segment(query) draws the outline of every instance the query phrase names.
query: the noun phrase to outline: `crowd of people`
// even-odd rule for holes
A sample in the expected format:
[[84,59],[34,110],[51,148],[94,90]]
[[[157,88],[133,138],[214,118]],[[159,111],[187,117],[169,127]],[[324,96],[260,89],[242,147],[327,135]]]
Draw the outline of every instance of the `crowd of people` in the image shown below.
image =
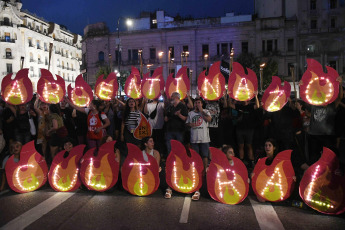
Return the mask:
[[[343,98],[343,88],[340,86],[340,92],[336,101],[326,106],[312,106],[299,99],[289,99],[287,104],[280,110],[276,112],[268,112],[263,109],[257,92],[251,101],[243,102],[236,101],[229,97],[227,93],[218,101],[207,101],[198,96],[192,98],[189,91],[186,98],[181,101],[181,95],[175,92],[168,98],[162,90],[163,99],[150,101],[144,98],[138,99],[118,97],[111,101],[92,100],[88,108],[82,108],[75,106],[67,97],[58,104],[47,104],[39,100],[39,95],[34,95],[33,100],[29,103],[17,106],[10,105],[1,100],[0,105],[0,150],[2,146],[0,158],[2,188],[5,180],[4,171],[6,162],[11,154],[18,161],[21,146],[33,140],[37,151],[44,156],[49,166],[56,154],[62,150],[69,151],[72,147],[82,143],[86,145],[85,151],[91,148],[98,148],[105,142],[116,140],[116,157],[119,161],[123,162],[127,154],[126,143],[131,143],[142,148],[144,159],[146,154],[154,156],[160,166],[164,167],[164,162],[171,150],[170,140],[177,140],[199,153],[203,160],[205,175],[211,158],[209,151],[210,146],[222,149],[231,164],[231,157],[235,156],[242,160],[250,172],[259,158],[267,156],[269,165],[277,153],[283,150],[292,149],[292,161],[297,177],[302,174],[309,166],[317,161],[321,155],[323,147],[328,147],[336,153],[342,160],[344,153],[343,149],[345,134],[345,102]],[[152,128],[152,136],[139,140],[132,134],[140,121],[142,113],[146,116]],[[164,197],[170,198],[173,192],[168,188]],[[193,200],[198,200],[200,196],[199,191],[193,195]]]

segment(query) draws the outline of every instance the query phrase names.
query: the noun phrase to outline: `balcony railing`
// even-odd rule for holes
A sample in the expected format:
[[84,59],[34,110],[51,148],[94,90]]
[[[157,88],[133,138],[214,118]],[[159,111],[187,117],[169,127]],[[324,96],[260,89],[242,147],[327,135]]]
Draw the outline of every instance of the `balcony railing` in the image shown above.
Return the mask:
[[3,58],[6,59],[13,59],[15,58],[11,55],[12,56],[4,55]]
[[13,27],[13,23],[11,22],[0,21],[0,26],[8,26]]
[[40,60],[38,60],[38,64],[42,64],[44,63]]
[[34,59],[30,59],[29,62],[35,62],[35,60]]
[[61,54],[61,52],[59,51],[55,51],[55,54]]
[[1,37],[0,42],[4,42],[15,43],[16,40],[14,39],[10,39],[6,38],[8,39],[4,38],[2,38]]
[[39,46],[37,46],[37,49],[43,49]]
[[57,65],[57,68],[61,68],[61,65]]
[[29,43],[29,47],[34,47],[32,43]]

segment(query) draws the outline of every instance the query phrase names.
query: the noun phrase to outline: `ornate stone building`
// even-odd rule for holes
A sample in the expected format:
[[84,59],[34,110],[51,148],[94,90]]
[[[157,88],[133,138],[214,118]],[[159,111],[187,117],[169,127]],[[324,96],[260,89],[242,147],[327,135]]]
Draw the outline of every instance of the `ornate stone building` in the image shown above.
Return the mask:
[[0,2],[0,82],[5,75],[11,72],[16,73],[20,68],[21,58],[24,58],[24,68],[30,68],[29,76],[33,83],[34,89],[36,88],[36,84],[40,76],[40,68],[48,69],[49,49],[50,43],[54,44],[50,66],[50,70],[53,74],[57,74],[64,78],[67,86],[70,83],[74,84],[75,79],[80,72],[80,67],[82,54],[81,43],[81,36],[68,31],[64,26],[49,22],[38,16],[22,9],[22,4],[20,0],[1,1]]
[[[132,19],[132,25],[125,31],[110,33],[106,25],[102,23],[87,25],[84,30],[83,49],[83,62],[89,84],[94,84],[99,67],[103,65],[112,65],[115,69],[128,70],[133,66],[139,67],[140,51],[141,49],[144,66],[143,72],[150,71],[161,65],[164,67],[164,77],[166,78],[169,72],[178,70],[181,64],[189,66],[192,85],[195,87],[197,77],[204,68],[211,63],[220,60],[228,61],[231,48],[235,48],[235,57],[244,52],[252,53],[263,61],[270,58],[278,62],[278,75],[288,80],[291,75],[289,66],[295,66],[295,72],[298,79],[303,74],[306,64],[306,58],[315,58],[325,65],[332,65],[340,74],[344,73],[344,41],[345,37],[344,24],[345,9],[344,0],[308,0],[304,1],[292,0],[253,0],[255,15],[236,15],[232,13],[226,14],[225,17],[201,19],[184,19],[169,17],[162,10],[154,13],[142,13],[140,18]],[[113,59],[107,58],[110,53]],[[187,50],[189,57],[185,56]]]

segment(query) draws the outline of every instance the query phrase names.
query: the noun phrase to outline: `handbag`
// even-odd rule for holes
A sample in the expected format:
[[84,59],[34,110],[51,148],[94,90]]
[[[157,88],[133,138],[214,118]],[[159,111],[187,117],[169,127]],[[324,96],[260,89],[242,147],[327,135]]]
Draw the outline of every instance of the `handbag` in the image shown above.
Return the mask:
[[150,113],[149,118],[153,120],[153,118],[154,120],[157,114],[157,109],[159,102],[157,102],[155,110]]

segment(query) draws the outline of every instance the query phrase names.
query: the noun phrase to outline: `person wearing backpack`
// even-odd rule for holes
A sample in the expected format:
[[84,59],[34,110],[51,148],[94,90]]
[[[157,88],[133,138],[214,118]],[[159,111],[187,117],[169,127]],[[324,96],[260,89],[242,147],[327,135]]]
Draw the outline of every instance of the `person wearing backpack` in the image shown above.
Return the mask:
[[66,101],[70,106],[78,111],[85,113],[88,115],[87,120],[88,131],[87,132],[87,141],[88,147],[89,149],[94,148],[99,149],[101,140],[105,134],[105,129],[110,125],[110,121],[109,120],[104,112],[100,112],[99,108],[101,104],[101,101],[96,100],[92,100],[88,108],[81,108],[74,105],[74,104],[70,102],[70,100],[66,98]]

